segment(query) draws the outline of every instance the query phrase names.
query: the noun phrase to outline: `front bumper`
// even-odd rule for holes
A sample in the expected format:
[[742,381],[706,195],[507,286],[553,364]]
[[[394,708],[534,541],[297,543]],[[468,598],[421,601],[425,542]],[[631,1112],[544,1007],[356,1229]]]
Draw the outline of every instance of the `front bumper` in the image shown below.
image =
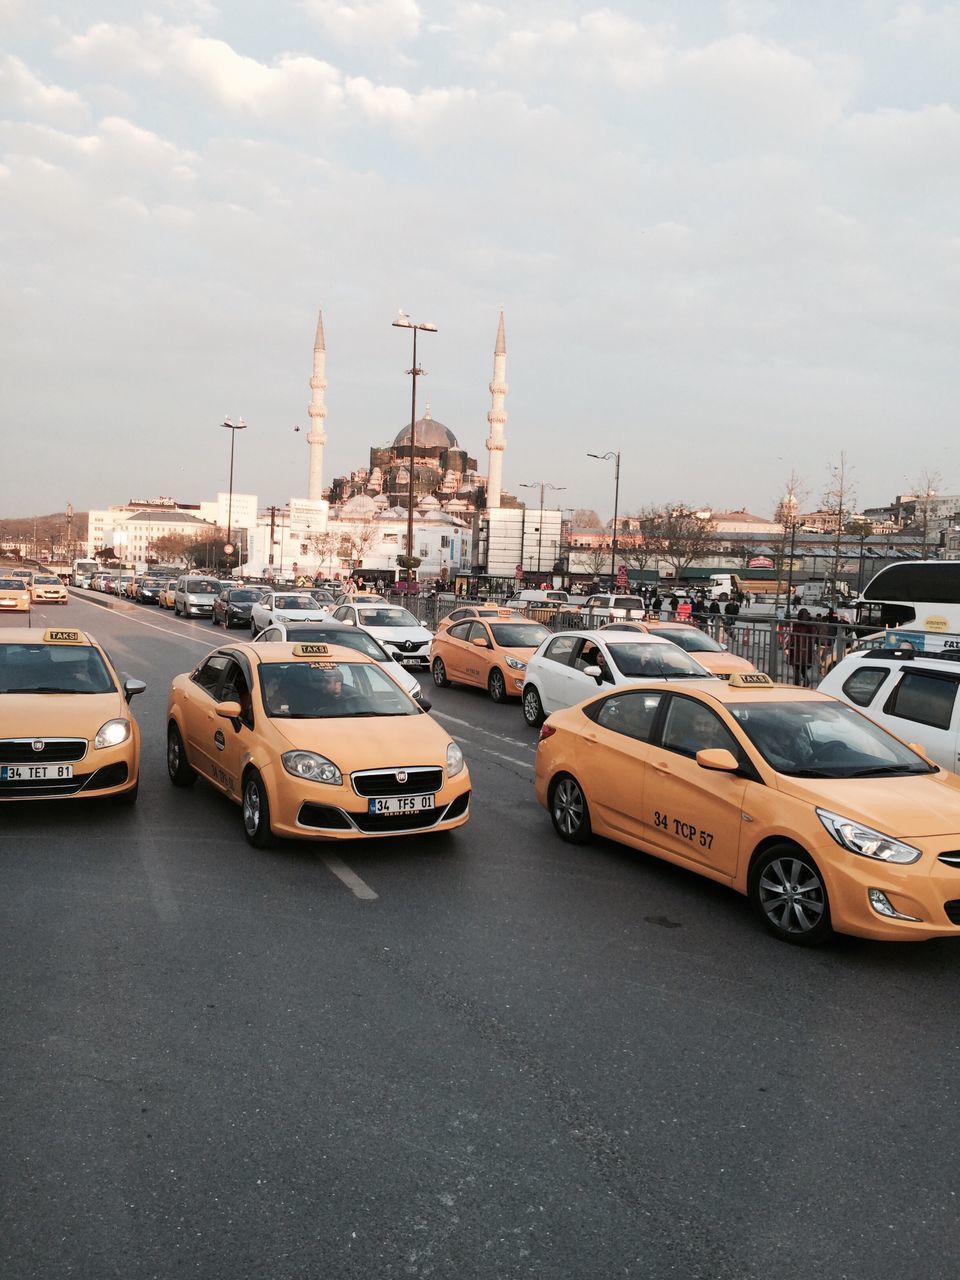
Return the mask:
[[73,763],[73,778],[60,780],[50,778],[12,782],[0,782],[0,802],[8,802],[51,799],[84,799],[110,797],[131,791],[137,784],[139,773],[140,749],[139,737],[135,734],[129,741],[110,748],[96,749],[89,745],[83,758]]

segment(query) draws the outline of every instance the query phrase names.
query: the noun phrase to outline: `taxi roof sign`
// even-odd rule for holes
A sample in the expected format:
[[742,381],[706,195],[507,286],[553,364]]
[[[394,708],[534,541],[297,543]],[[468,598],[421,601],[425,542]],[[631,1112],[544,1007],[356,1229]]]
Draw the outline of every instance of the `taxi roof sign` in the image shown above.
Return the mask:
[[767,674],[759,672],[741,672],[731,674],[728,681],[728,687],[774,687],[774,682]]
[[86,644],[87,640],[84,634],[76,629],[46,629],[43,634],[43,642],[49,644]]
[[302,657],[322,657],[329,654],[329,645],[322,643],[296,643],[292,649],[293,656]]

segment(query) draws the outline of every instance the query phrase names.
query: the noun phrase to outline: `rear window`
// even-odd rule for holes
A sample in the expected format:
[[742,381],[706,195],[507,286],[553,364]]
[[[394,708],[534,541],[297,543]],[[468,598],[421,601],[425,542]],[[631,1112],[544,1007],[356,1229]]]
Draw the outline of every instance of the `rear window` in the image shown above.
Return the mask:
[[886,679],[890,672],[889,668],[865,666],[852,673],[842,685],[842,692],[849,700],[858,706],[865,707],[871,703],[877,691]]
[[932,672],[914,671],[904,671],[900,681],[887,701],[884,708],[886,712],[911,721],[940,729],[950,729],[958,686],[957,678]]

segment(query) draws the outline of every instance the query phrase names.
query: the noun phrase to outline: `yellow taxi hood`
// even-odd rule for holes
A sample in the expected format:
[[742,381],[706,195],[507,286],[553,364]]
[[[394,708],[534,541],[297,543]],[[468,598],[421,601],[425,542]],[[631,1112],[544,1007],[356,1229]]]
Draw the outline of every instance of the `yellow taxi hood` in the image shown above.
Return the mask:
[[124,697],[117,692],[98,694],[4,694],[0,700],[0,720],[3,738],[26,737],[75,737],[92,738],[106,721],[128,714]]
[[859,779],[807,779],[778,776],[778,789],[801,800],[863,823],[887,835],[906,840],[928,837],[960,834],[960,780],[942,770],[937,774],[901,777],[882,776]]
[[303,719],[274,718],[272,725],[290,744],[291,749],[315,751],[328,757],[345,773],[376,766],[370,762],[391,761],[398,765],[428,765],[445,766],[449,736],[427,713],[402,718],[392,716]]
[[691,655],[703,666],[713,673],[731,674],[736,673],[746,673],[755,671],[756,667],[748,660],[728,652],[719,653],[699,651]]
[[511,656],[523,662],[527,662],[539,646],[539,643],[535,645],[519,647],[515,646],[505,647],[500,648],[494,651],[498,654],[507,655]]

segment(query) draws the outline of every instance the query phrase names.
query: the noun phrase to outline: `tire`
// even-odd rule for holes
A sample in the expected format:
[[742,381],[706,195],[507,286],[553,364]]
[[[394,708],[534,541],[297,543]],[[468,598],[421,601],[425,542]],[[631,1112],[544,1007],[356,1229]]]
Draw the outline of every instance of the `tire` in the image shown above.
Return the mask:
[[134,786],[131,790],[119,794],[113,797],[113,803],[115,807],[125,808],[134,806],[138,798],[139,784],[139,774]]
[[543,724],[545,716],[540,696],[535,686],[529,684],[523,688],[522,699],[522,706],[524,718],[530,727],[538,728]]
[[174,605],[174,612],[176,617],[180,617],[180,608],[179,604],[175,602]]
[[449,687],[450,681],[446,674],[445,664],[442,659],[438,657],[433,660],[431,670],[434,683],[438,688],[444,688]]
[[218,620],[214,612],[211,615],[211,623],[213,627],[219,625]]
[[573,844],[584,844],[590,839],[592,831],[587,801],[578,782],[571,775],[561,774],[551,784],[549,795],[549,809],[554,828],[562,840]]
[[257,634],[257,630],[255,622],[251,617],[250,626],[250,630],[251,638],[255,638]]
[[508,697],[504,677],[499,668],[494,668],[491,672],[488,681],[488,690],[491,700],[495,703],[502,703],[506,702]]
[[251,769],[244,778],[242,794],[242,817],[245,837],[253,847],[261,849],[269,847],[273,839],[270,824],[270,813],[268,797],[262,777],[256,769]]
[[829,901],[826,886],[815,862],[806,852],[794,845],[783,843],[768,848],[756,861],[751,869],[748,890],[750,901],[770,932],[780,940],[796,945],[814,946],[827,941],[832,935]]
[[720,602],[727,602],[729,599],[729,593],[725,592],[721,592],[718,598]]
[[183,741],[177,725],[172,722],[168,725],[167,744],[167,765],[169,777],[173,785],[180,787],[189,787],[195,783],[197,775],[188,762]]

